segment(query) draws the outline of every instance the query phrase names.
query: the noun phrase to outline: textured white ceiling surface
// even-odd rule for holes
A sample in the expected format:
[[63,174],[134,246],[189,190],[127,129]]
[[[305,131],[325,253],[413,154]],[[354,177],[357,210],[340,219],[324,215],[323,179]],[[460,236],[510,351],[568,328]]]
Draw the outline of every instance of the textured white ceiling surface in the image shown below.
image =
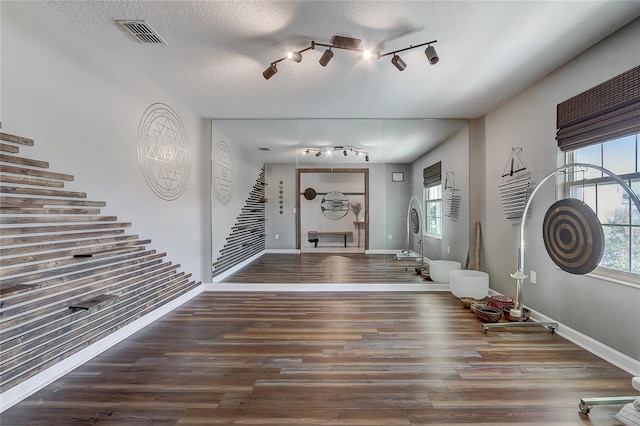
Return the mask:
[[[105,50],[118,57],[185,102],[201,117],[222,119],[345,119],[467,119],[481,116],[640,15],[640,1],[45,1],[50,8]],[[324,68],[317,63],[325,48],[304,52],[301,63],[286,61],[278,63],[278,73],[267,81],[261,75],[270,63],[284,56],[287,49],[302,50],[312,42],[329,43],[334,34],[362,39],[361,46],[387,52],[434,40],[441,61],[430,66],[421,47],[399,54],[408,66],[401,73],[390,62],[391,56],[362,62],[354,52],[335,49],[333,60]],[[114,21],[144,19],[167,41],[167,45],[144,45],[132,38]]]
[[[480,116],[636,17],[640,15],[640,1],[253,1],[48,1],[48,5],[97,43],[143,71],[170,91],[182,95],[202,117],[221,118],[471,118]],[[386,52],[433,40],[440,57],[438,65],[429,65],[421,48],[401,53],[408,67],[400,73],[390,62],[391,57],[365,62],[352,52],[338,51],[325,69],[317,61],[324,49],[305,51],[301,64],[288,61],[278,64],[279,72],[267,82],[261,73],[273,61],[282,57],[288,48],[299,50],[308,46],[312,40],[328,44],[333,34],[361,38],[363,47],[375,47]],[[167,41],[168,45],[146,45],[136,42],[114,22],[120,19],[144,19]]]

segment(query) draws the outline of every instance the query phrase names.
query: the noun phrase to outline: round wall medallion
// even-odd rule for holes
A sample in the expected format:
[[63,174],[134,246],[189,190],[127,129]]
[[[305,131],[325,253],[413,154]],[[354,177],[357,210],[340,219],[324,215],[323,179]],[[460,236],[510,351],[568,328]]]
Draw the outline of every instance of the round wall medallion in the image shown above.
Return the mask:
[[233,168],[233,159],[231,151],[225,142],[220,141],[215,145],[213,153],[213,186],[216,197],[221,204],[228,204],[232,197],[234,181]]
[[324,215],[328,218],[334,220],[339,219],[345,216],[349,210],[349,201],[347,197],[343,193],[335,191],[327,193],[323,198],[321,204],[321,208]]
[[556,265],[567,272],[580,275],[589,273],[598,266],[603,255],[604,247],[604,233],[600,222],[597,216],[590,207],[579,200],[572,198],[568,198],[557,201],[548,209],[543,222],[543,238],[546,250]]
[[312,188],[306,188],[303,193],[304,198],[308,200],[312,200],[315,199],[316,195],[316,191]]
[[191,163],[190,154],[190,148],[187,133],[178,115],[166,104],[157,103],[149,106],[141,118],[138,130],[138,162],[148,185],[157,196],[165,200],[173,200],[179,197],[185,189],[189,180]]

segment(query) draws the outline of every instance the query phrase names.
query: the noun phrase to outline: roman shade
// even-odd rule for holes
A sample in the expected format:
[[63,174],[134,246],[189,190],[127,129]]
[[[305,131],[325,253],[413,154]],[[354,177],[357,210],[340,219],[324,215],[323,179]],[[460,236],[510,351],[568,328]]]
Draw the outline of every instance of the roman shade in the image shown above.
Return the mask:
[[640,132],[640,65],[628,71],[598,85],[557,105],[557,132],[556,137],[560,150],[566,151]]
[[441,162],[438,162],[424,169],[423,170],[423,178],[424,188],[429,187],[441,184]]

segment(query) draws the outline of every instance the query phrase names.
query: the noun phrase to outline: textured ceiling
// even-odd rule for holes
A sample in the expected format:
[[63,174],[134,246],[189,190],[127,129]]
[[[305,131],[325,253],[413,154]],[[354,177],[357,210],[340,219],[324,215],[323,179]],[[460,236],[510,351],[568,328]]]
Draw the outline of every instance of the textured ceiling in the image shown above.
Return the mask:
[[[479,117],[640,15],[640,1],[249,1],[46,1],[47,5],[104,49],[119,57],[181,99],[202,117],[224,119],[340,118],[345,119],[463,119]],[[285,60],[278,64],[278,73],[267,82],[261,75],[271,62],[282,57],[288,48],[299,50],[309,46],[311,40],[328,44],[334,34],[362,39],[362,46],[387,52],[433,40],[441,59],[437,65],[429,65],[421,47],[400,54],[408,67],[400,73],[390,62],[391,57],[365,62],[353,52],[336,50],[333,59],[325,69],[317,63],[325,48],[306,51],[300,64]],[[124,19],[144,19],[167,41],[168,45],[144,45],[136,41],[113,21]]]

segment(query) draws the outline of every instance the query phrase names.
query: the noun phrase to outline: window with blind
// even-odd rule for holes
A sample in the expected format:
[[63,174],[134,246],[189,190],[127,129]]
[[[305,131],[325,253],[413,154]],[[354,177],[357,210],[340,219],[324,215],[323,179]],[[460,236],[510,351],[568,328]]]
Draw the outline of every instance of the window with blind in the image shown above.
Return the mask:
[[[624,180],[636,194],[640,194],[640,66],[628,71],[578,95],[558,105],[557,114],[557,139],[559,148],[565,152],[566,163],[586,163],[602,167],[614,173]],[[601,263],[594,273],[637,284],[640,271],[640,214],[624,189],[605,174],[595,169],[589,169],[583,172],[570,175],[567,184],[567,196],[581,200],[590,206],[599,217],[605,236],[605,250]]]
[[429,237],[442,238],[442,203],[442,189],[441,166],[441,161],[423,169],[423,188],[424,215],[423,222],[425,225],[423,229],[423,234]]

